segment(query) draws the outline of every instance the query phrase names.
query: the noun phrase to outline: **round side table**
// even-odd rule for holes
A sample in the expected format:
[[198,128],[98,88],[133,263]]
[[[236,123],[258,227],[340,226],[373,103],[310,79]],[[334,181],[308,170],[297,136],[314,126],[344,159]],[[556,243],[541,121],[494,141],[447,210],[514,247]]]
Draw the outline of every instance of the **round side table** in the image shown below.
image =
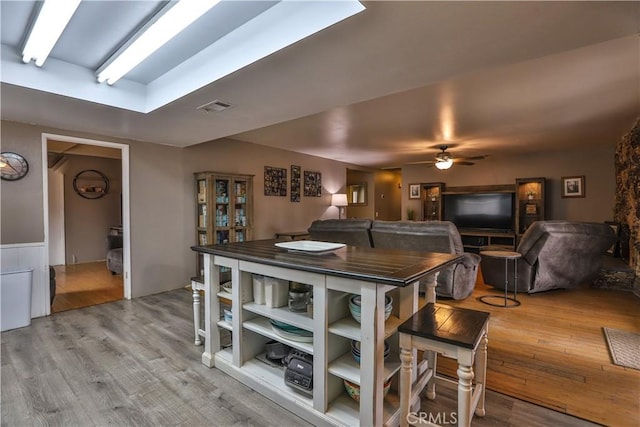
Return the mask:
[[[483,251],[479,253],[483,256],[504,260],[504,269],[505,284],[504,286],[505,292],[504,296],[494,295],[486,295],[479,298],[480,301],[489,305],[501,307],[518,307],[521,303],[517,299],[517,262],[522,256],[520,253],[511,251]],[[508,266],[509,260],[513,260],[514,276],[513,293],[513,297],[508,297],[508,287],[509,283],[508,276]],[[494,299],[499,299],[503,302],[498,303],[490,301]]]

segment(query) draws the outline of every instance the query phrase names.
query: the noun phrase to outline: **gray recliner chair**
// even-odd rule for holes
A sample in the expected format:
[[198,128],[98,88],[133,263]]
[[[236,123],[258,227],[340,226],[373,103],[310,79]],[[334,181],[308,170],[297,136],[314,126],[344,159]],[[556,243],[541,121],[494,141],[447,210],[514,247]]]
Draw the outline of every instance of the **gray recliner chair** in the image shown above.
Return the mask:
[[[539,221],[532,224],[525,233],[515,250],[523,255],[517,262],[518,267],[517,286],[518,291],[532,293],[562,288],[573,288],[592,283],[599,273],[602,263],[602,256],[617,239],[614,232],[609,225],[602,223],[573,222],[556,220],[557,221]],[[500,289],[505,289],[505,269],[503,260],[482,255],[482,274],[485,283]],[[509,267],[509,291],[513,290],[513,269]]]
[[423,222],[403,221],[373,221],[371,233],[374,248],[380,248],[458,254],[462,254],[463,258],[460,262],[441,270],[437,280],[436,294],[440,297],[447,297],[459,300],[464,299],[471,295],[475,287],[480,259],[477,254],[465,253],[458,229],[451,221],[427,221]]
[[108,250],[106,258],[107,267],[110,272],[114,275],[123,273],[123,235],[107,235],[107,248]]

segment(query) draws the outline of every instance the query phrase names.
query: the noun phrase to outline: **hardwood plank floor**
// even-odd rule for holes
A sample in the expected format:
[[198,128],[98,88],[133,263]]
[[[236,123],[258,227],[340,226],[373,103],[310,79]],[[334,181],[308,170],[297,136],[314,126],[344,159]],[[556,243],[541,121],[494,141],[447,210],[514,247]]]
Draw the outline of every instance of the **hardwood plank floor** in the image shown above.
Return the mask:
[[86,263],[55,266],[56,276],[56,294],[52,308],[53,313],[120,300],[124,297],[122,275],[114,275],[108,270],[104,261]]
[[[493,307],[478,301],[479,296],[494,294],[504,295],[503,291],[496,290],[484,284],[480,274],[473,296],[461,301],[439,300],[450,305],[490,312],[487,382],[488,389],[507,394],[514,397],[601,424],[613,426],[640,426],[640,371],[614,365],[611,360],[602,328],[607,327],[640,332],[640,299],[628,292],[593,289],[559,290],[529,295],[517,295],[522,305],[514,308]],[[444,375],[455,377],[456,366],[451,359],[439,358],[437,370]]]
[[[68,311],[33,320],[31,326],[1,333],[1,426],[49,425],[54,426],[101,426],[106,425],[161,426],[169,425],[202,426],[250,425],[255,426],[306,426],[307,422],[282,408],[220,371],[206,368],[200,361],[202,348],[193,346],[192,302],[191,292],[181,289],[175,291]],[[488,390],[486,402],[487,416],[473,419],[473,426],[588,426],[592,424],[580,419],[495,392]],[[457,394],[455,387],[440,384],[436,401],[423,399],[421,411],[435,415],[455,411]],[[491,334],[496,328],[492,323],[490,335],[490,345],[500,341]],[[615,388],[615,384],[602,384],[603,393]]]

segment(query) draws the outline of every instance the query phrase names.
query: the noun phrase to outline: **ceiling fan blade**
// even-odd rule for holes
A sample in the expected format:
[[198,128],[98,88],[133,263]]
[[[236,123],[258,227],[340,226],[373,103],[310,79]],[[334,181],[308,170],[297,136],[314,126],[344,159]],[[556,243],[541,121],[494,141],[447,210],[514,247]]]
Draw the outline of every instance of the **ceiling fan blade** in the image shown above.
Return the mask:
[[478,156],[467,157],[461,156],[463,157],[457,157],[458,159],[467,160],[482,160],[486,158],[488,156],[486,155],[480,155]]
[[454,159],[454,163],[457,165],[461,165],[468,166],[474,165],[476,163],[465,161],[455,161]]
[[421,161],[411,162],[405,163],[408,164],[430,164],[432,165],[437,162],[433,160],[424,160],[426,161]]

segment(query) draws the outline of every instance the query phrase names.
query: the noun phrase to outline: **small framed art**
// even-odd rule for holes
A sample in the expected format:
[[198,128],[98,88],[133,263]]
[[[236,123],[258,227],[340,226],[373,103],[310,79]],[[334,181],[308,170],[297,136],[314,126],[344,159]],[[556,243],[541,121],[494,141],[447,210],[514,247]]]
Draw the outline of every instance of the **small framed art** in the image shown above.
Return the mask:
[[419,199],[420,197],[420,184],[409,184],[409,199]]
[[569,198],[573,197],[577,198],[581,197],[585,197],[585,175],[581,176],[561,177],[561,183],[562,187],[561,194],[563,198]]

